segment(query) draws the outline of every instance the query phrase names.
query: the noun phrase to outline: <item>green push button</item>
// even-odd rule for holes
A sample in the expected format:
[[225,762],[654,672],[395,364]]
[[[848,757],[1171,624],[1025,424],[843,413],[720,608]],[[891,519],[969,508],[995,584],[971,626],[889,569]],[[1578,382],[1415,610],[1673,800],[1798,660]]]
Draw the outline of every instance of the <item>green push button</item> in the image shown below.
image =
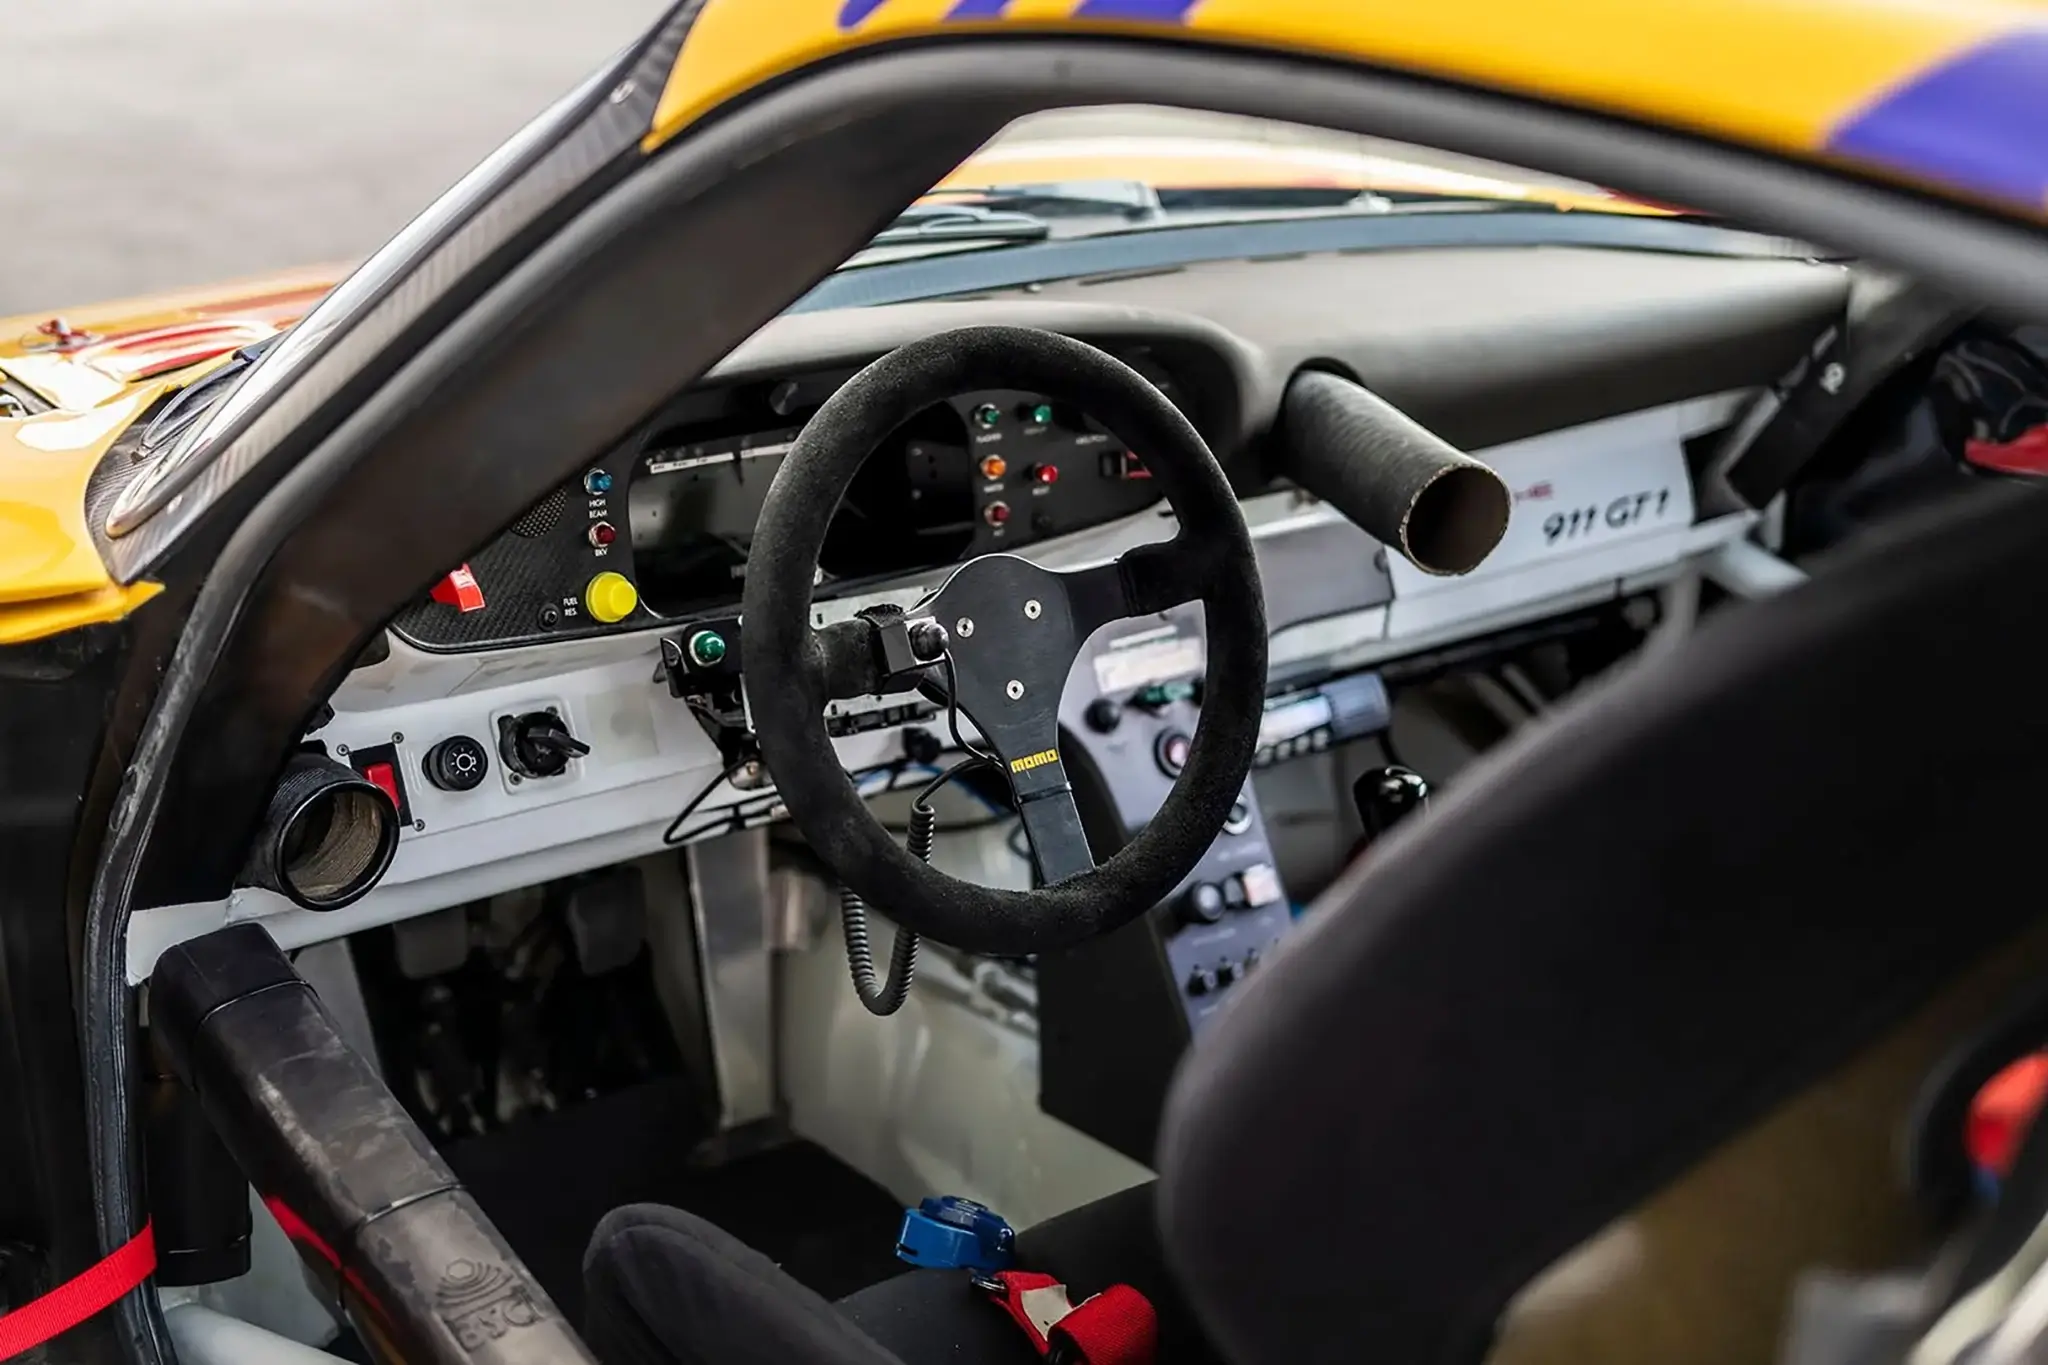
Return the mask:
[[687,650],[692,661],[699,667],[712,667],[721,662],[728,654],[728,644],[720,634],[708,629],[695,632],[687,642]]
[[1195,687],[1192,681],[1182,680],[1163,684],[1154,684],[1141,689],[1133,699],[1134,703],[1142,708],[1155,711],[1178,702],[1193,700]]

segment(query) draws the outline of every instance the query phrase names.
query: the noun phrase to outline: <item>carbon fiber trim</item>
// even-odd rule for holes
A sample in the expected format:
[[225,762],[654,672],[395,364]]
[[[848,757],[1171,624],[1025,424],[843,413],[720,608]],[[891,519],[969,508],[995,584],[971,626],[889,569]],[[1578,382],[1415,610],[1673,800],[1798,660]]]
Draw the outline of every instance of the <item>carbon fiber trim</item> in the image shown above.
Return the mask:
[[561,488],[544,498],[512,525],[508,534],[519,538],[531,540],[545,537],[560,525],[568,502],[567,488]]
[[[364,302],[357,318],[338,320],[305,362],[305,366],[200,468],[180,477],[190,482],[131,532],[107,540],[101,547],[113,578],[128,584],[148,574],[172,545],[238,482],[263,466],[289,442],[303,448],[344,414],[330,410],[374,383],[403,359],[400,338],[436,313],[465,304],[514,262],[500,257],[519,237],[595,196],[612,181],[605,168],[634,155],[684,37],[702,8],[703,0],[682,0],[626,61],[626,73],[605,91],[601,77],[588,83],[544,119],[561,119],[565,127],[552,141],[540,134],[529,158],[506,168],[506,185],[426,249],[416,265],[398,264],[388,290]],[[88,493],[88,503],[104,505],[119,497],[119,489]],[[413,249],[401,236],[388,250]],[[138,477],[131,466],[123,485]]]
[[112,564],[112,542],[107,536],[104,528],[109,511],[124,490],[147,471],[148,466],[135,461],[133,457],[151,417],[160,405],[151,405],[106,451],[88,479],[84,500],[85,521],[104,562]]
[[[593,497],[573,483],[558,488],[520,520],[523,525],[551,504],[557,509],[553,521],[530,536],[519,535],[518,524],[467,561],[485,596],[484,608],[467,612],[434,600],[419,601],[395,614],[390,628],[409,643],[428,650],[453,651],[643,630],[658,620],[643,606],[622,621],[607,625],[588,616],[582,597],[585,586],[597,573],[609,571],[635,578],[627,515],[627,480],[638,446],[626,445],[593,466],[613,473],[613,490],[607,497]],[[610,547],[592,546],[588,528],[598,520],[612,523],[619,535]]]

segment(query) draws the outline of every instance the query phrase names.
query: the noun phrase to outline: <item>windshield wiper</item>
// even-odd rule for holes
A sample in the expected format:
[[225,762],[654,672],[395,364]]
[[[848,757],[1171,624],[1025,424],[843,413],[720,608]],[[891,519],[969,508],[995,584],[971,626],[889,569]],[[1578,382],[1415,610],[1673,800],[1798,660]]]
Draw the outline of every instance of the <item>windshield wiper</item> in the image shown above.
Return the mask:
[[979,206],[1030,213],[1049,220],[1064,218],[1121,218],[1133,226],[1189,223],[1228,215],[1275,215],[1480,210],[1542,213],[1601,212],[1596,205],[1568,208],[1533,193],[1527,196],[1372,186],[1299,185],[1227,186],[1159,189],[1139,180],[1078,180],[1074,181],[1001,184],[934,191],[926,201],[941,197],[965,200]]
[[1138,222],[1160,218],[1164,212],[1159,193],[1149,184],[1136,180],[1078,180],[1049,182],[1025,182],[933,190],[926,200],[941,198],[964,200],[984,208],[1022,212],[1042,217],[1115,214]]
[[1045,240],[1051,233],[1051,224],[1033,214],[972,204],[942,204],[920,203],[905,209],[893,223],[870,240],[869,247],[964,241],[1029,242]]
[[1598,207],[1567,208],[1537,196],[1524,198],[1444,191],[1285,185],[1160,190],[1139,180],[1076,180],[1053,182],[1022,182],[937,189],[907,209],[840,269],[856,269],[922,256],[1170,228],[1195,228],[1326,217],[1453,212],[1532,214],[1599,213]]

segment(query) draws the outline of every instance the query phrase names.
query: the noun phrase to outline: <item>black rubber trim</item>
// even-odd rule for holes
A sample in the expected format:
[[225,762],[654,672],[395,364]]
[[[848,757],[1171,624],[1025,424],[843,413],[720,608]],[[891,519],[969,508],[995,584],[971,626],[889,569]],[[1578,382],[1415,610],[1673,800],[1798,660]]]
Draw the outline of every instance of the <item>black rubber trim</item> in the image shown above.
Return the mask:
[[[1157,903],[1193,868],[1220,829],[1250,770],[1263,705],[1267,636],[1256,557],[1239,503],[1209,449],[1178,409],[1135,371],[1086,343],[1031,329],[983,327],[943,333],[892,351],[841,387],[809,422],[774,478],[757,525],[743,603],[749,699],[764,758],[797,826],[844,883],[900,924],[926,937],[975,952],[1014,955],[1065,947],[1116,928]],[[843,769],[823,724],[828,676],[848,673],[846,662],[829,660],[810,624],[811,588],[830,518],[860,464],[893,430],[932,403],[961,392],[998,387],[1042,392],[1087,412],[1142,455],[1182,522],[1173,553],[1201,590],[1169,594],[1143,583],[1136,594],[1203,601],[1209,641],[1203,712],[1186,769],[1147,828],[1105,864],[1030,892],[989,888],[957,880],[911,857],[871,814]]]

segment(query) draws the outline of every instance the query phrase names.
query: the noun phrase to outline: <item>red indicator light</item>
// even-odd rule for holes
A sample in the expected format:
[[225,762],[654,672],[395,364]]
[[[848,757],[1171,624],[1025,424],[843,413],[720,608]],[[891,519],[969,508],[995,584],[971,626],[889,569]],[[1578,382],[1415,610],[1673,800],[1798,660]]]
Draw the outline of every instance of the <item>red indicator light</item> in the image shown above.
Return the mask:
[[1007,522],[1010,516],[1010,509],[1006,503],[998,501],[988,504],[984,509],[983,515],[986,521],[993,526],[1000,526]]
[[1040,485],[1051,485],[1056,483],[1060,476],[1058,466],[1049,464],[1038,464],[1032,471],[1033,478]]
[[617,533],[613,525],[605,521],[599,521],[590,526],[587,533],[589,542],[592,546],[600,548],[607,547],[615,542]]

